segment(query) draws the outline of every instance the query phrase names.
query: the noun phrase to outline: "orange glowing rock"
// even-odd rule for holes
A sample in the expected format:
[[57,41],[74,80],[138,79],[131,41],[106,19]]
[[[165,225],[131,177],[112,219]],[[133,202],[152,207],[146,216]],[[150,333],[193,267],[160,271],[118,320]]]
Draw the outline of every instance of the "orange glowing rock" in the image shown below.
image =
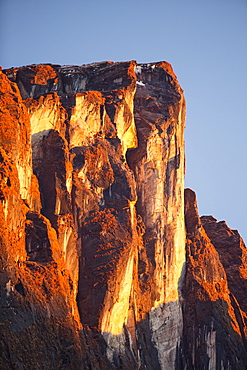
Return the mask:
[[0,320],[0,368],[27,368],[76,369],[154,369],[245,368],[247,363],[245,344],[246,338],[246,249],[238,233],[209,217],[200,219],[197,210],[195,194],[187,189],[184,198],[184,147],[185,101],[182,90],[170,64],[166,62],[142,64],[131,61],[122,63],[104,62],[79,66],[33,65],[5,70],[0,76],[0,283],[2,302]]

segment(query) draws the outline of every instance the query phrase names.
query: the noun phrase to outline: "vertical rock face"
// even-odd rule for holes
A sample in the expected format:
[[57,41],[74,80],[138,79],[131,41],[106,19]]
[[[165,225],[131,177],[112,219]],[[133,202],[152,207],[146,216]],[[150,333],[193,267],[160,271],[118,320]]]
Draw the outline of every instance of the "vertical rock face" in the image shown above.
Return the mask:
[[[165,62],[141,64],[132,61],[119,63],[105,62],[81,66],[34,65],[6,70],[0,75],[1,169],[0,196],[1,226],[1,260],[3,273],[0,277],[2,297],[0,346],[3,354],[2,368],[34,368],[37,362],[41,368],[86,369],[178,369],[188,368],[223,369],[244,368],[246,359],[246,305],[243,293],[238,292],[238,284],[246,291],[245,247],[238,234],[210,217],[198,218],[193,191],[186,190],[186,203],[184,208],[184,139],[185,103],[182,90],[170,65]],[[233,265],[229,263],[229,249],[237,256]]]
[[1,124],[0,129],[0,134],[1,146],[12,160],[14,161],[18,172],[18,177],[20,185],[20,191],[22,198],[31,202],[30,195],[32,176],[30,134],[29,117],[22,100],[18,87],[14,83],[10,82],[6,76],[1,72],[0,87],[1,92],[0,101],[1,106],[0,119]]
[[[185,262],[185,238],[183,192],[184,186],[184,145],[183,138],[185,115],[185,104],[182,91],[172,70],[168,63],[163,62],[149,65],[140,65],[136,66],[137,82],[137,89],[135,97],[135,119],[138,137],[138,148],[129,151],[128,162],[135,175],[137,190],[137,198],[136,209],[145,226],[145,230],[142,247],[145,251],[145,259],[140,252],[139,263],[139,276],[146,300],[145,304],[150,309],[148,322],[152,345],[157,349],[160,366],[165,369],[174,367],[176,356],[176,349],[179,345],[182,325],[182,318],[179,300],[180,290],[180,280],[183,274],[183,266]],[[147,293],[146,284],[150,284],[151,289]],[[144,319],[146,311],[145,310],[140,319]],[[145,271],[142,265],[146,264]]]
[[203,226],[206,231],[208,236],[219,254],[223,266],[225,270],[230,290],[232,294],[236,299],[240,305],[241,309],[247,314],[247,302],[245,293],[247,288],[247,249],[242,239],[236,230],[232,230],[226,225],[225,221],[218,222],[211,216],[202,216],[201,221]]
[[185,216],[187,232],[187,244],[186,248],[187,258],[186,276],[183,290],[184,344],[184,360],[189,369],[205,368],[210,369],[245,369],[247,365],[246,346],[246,317],[245,304],[246,300],[241,289],[234,289],[232,285],[233,274],[227,270],[225,254],[221,252],[218,244],[220,239],[222,251],[229,253],[229,245],[232,245],[231,257],[227,262],[228,266],[232,264],[235,274],[235,280],[241,281],[240,271],[246,271],[245,256],[246,250],[237,232],[231,231],[224,222],[217,223],[213,217],[205,216],[200,220],[198,216],[195,193],[189,189],[185,190]]

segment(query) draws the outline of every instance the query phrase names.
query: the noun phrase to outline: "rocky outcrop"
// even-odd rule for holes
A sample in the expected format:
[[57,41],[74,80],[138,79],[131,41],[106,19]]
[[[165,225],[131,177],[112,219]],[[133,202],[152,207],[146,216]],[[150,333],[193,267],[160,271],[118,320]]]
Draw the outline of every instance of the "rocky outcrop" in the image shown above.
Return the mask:
[[[48,360],[51,368],[58,368],[67,362],[74,366],[76,363],[72,356],[80,356],[82,352],[79,337],[80,324],[74,297],[71,280],[63,262],[55,231],[51,226],[49,221],[35,211],[31,212],[20,197],[21,192],[18,179],[18,171],[13,163],[1,148],[1,272],[0,276],[1,290],[1,338],[0,342],[1,352],[0,368],[34,368],[38,362],[41,369]],[[66,350],[66,346],[71,346],[71,354]],[[27,248],[24,247],[26,238]]]
[[245,294],[247,287],[247,250],[242,238],[241,238],[237,230],[231,230],[224,221],[219,222],[211,216],[202,216],[201,221],[203,226],[206,231],[208,236],[215,247],[219,255],[226,274],[230,291],[239,303],[243,312],[247,313],[247,303]]
[[1,105],[0,120],[1,124],[0,129],[0,133],[1,147],[15,163],[18,173],[18,178],[20,185],[20,192],[23,199],[27,199],[31,203],[32,166],[31,162],[32,158],[30,140],[30,132],[29,117],[18,88],[15,83],[9,81],[5,74],[1,73],[0,88],[1,93],[0,98],[0,107]]
[[[65,262],[62,245],[55,229],[44,215],[40,214],[42,193],[40,194],[38,182],[31,170],[31,147],[30,122],[27,110],[20,96],[17,85],[11,82],[1,72],[0,76],[1,120],[1,137],[0,160],[1,164],[0,199],[0,240],[1,244],[0,261],[0,277],[1,299],[0,322],[0,346],[1,350],[0,365],[2,369],[21,368],[29,369],[49,367],[51,369],[65,368],[86,369],[92,366],[99,369],[108,368],[107,361],[97,356],[96,351],[92,356],[87,349],[85,335],[82,331],[76,300],[76,290],[72,280],[73,276]],[[89,342],[93,341],[93,337],[89,335]]]
[[[238,235],[225,226],[221,229],[222,239],[218,238],[218,224],[210,217],[199,219],[193,193],[187,189],[184,207],[184,143],[185,103],[182,90],[170,65],[165,62],[141,64],[132,61],[119,63],[105,62],[81,66],[34,65],[6,70],[1,75],[1,189],[1,261],[4,271],[1,276],[2,308],[0,318],[2,358],[2,368],[32,368],[39,362],[39,368],[84,369],[150,369],[216,368],[229,369],[246,364],[245,334],[246,330],[246,310],[243,293],[236,292],[238,283],[246,290],[245,246]],[[228,245],[238,257],[233,267],[228,264]]]
[[[221,253],[216,241],[221,240],[222,249],[229,250],[229,238],[233,235],[237,235],[238,242],[234,246],[231,255],[232,262],[239,262],[239,252],[242,246],[242,256],[246,252],[237,232],[231,231],[224,222],[217,223],[213,217],[206,216],[199,218],[196,204],[195,193],[189,189],[185,189],[185,216],[187,232],[187,242],[186,249],[187,259],[186,274],[183,292],[183,316],[184,320],[183,345],[183,358],[189,369],[245,369],[247,365],[246,346],[246,312],[240,308],[245,304],[242,294],[241,289],[237,289],[241,294],[236,299],[232,285],[233,275],[227,271],[223,254]],[[243,259],[239,265],[246,271],[246,266]]]

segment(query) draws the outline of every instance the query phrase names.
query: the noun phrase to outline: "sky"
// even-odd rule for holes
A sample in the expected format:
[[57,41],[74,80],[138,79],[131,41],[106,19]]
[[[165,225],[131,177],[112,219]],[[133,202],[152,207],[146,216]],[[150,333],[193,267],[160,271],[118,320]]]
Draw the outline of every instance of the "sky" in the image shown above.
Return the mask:
[[198,205],[200,215],[213,215],[218,221],[225,220],[230,228],[238,230],[247,243],[247,144],[247,115],[245,111],[247,104],[247,0],[101,0],[0,0],[0,64],[5,68],[39,63],[72,64],[78,65],[105,60],[118,61],[135,60],[140,63],[145,63],[165,60],[171,63],[185,94],[187,105],[187,114],[185,140],[186,144],[186,187],[192,188],[197,194]]

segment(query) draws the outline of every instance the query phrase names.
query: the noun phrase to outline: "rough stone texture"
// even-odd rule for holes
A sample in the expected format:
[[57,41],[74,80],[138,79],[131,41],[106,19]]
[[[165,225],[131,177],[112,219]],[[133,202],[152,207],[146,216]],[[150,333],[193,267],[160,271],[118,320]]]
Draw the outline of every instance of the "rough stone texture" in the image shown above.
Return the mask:
[[210,217],[199,219],[193,191],[186,190],[186,203],[184,208],[184,143],[185,103],[183,92],[169,63],[163,62],[137,65],[134,61],[120,63],[104,62],[81,66],[35,65],[9,69],[0,74],[1,172],[0,191],[1,243],[0,260],[3,272],[0,276],[2,299],[0,317],[2,368],[97,369],[244,369],[246,364],[246,250],[238,234]]
[[1,108],[0,115],[0,141],[1,147],[8,155],[10,159],[14,161],[18,172],[18,177],[20,185],[20,190],[22,198],[27,200],[29,204],[31,201],[31,191],[32,173],[30,135],[29,117],[25,105],[24,105],[18,88],[16,84],[9,81],[5,74],[0,71],[0,104]]
[[[79,335],[80,323],[70,277],[64,265],[57,239],[55,230],[51,228],[49,221],[34,211],[30,213],[20,196],[20,190],[17,171],[15,166],[8,158],[5,152],[1,148],[1,198],[0,202],[1,212],[1,272],[0,276],[1,296],[0,327],[1,337],[0,344],[1,352],[0,367],[4,369],[19,368],[34,369],[43,368],[48,361],[50,368],[67,368],[71,365],[77,367],[74,356],[81,357],[82,350]],[[67,346],[71,346],[71,352],[67,353]],[[27,244],[27,250],[25,246],[25,237]]]
[[237,230],[232,230],[227,226],[225,221],[218,222],[211,216],[202,216],[201,221],[203,226],[206,231],[208,236],[218,252],[227,277],[229,288],[232,294],[239,303],[242,310],[247,314],[247,301],[245,293],[247,289],[247,250],[242,238],[241,238]]
[[[140,65],[136,66],[137,80],[137,89],[135,97],[135,119],[138,137],[138,148],[129,151],[128,162],[134,173],[137,187],[137,199],[136,208],[145,226],[145,232],[143,236],[143,247],[145,251],[145,259],[140,255],[140,280],[145,282],[141,286],[143,293],[140,299],[146,298],[145,305],[149,306],[149,328],[152,342],[158,353],[161,369],[173,368],[176,357],[176,349],[180,341],[182,325],[182,315],[179,301],[180,289],[180,280],[183,274],[183,266],[185,262],[185,239],[183,194],[184,188],[184,140],[185,104],[183,93],[169,64],[162,62],[148,65]],[[145,308],[139,318],[145,318]],[[151,288],[147,293],[146,286],[149,282]],[[141,268],[146,263],[146,269]]]
[[92,354],[87,348],[86,339],[93,346],[94,341],[92,333],[83,333],[76,303],[76,290],[64,260],[62,247],[56,232],[47,218],[39,213],[41,208],[39,187],[36,176],[31,172],[31,130],[29,116],[20,96],[17,85],[9,81],[4,74],[0,74],[1,123],[0,178],[0,279],[1,298],[0,311],[0,369],[7,369],[87,369],[91,368],[102,369],[110,368],[106,359],[100,357],[100,348]]
[[[183,347],[183,359],[182,368],[197,369],[245,369],[247,365],[245,330],[246,332],[245,313],[241,311],[241,306],[244,302],[246,298],[240,297],[239,301],[234,297],[231,285],[226,272],[223,260],[216,247],[215,240],[219,240],[220,232],[213,233],[210,240],[207,234],[208,228],[204,228],[205,224],[213,222],[215,226],[210,229],[219,228],[223,228],[223,234],[226,229],[230,235],[236,235],[223,223],[216,223],[215,219],[211,217],[202,217],[203,222],[199,219],[197,208],[195,194],[191,189],[185,189],[185,216],[187,232],[187,242],[186,249],[187,259],[186,274],[183,292],[183,316],[184,320]],[[233,260],[238,260],[238,255],[235,250],[231,256]],[[226,241],[223,242],[226,247]],[[234,247],[239,248],[239,245]]]

